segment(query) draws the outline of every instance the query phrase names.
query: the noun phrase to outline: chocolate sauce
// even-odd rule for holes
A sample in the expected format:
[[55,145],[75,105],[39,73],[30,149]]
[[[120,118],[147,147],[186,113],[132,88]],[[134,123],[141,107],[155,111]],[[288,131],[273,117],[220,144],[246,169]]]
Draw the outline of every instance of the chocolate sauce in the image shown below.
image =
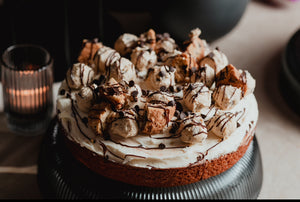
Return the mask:
[[[79,116],[81,122],[82,120],[82,119],[79,114],[75,107],[72,98],[71,101],[71,108],[74,118],[76,122],[77,127],[82,135],[89,140],[92,140],[84,133],[79,125],[79,122],[77,116]],[[83,123],[86,127],[88,127],[87,124]]]

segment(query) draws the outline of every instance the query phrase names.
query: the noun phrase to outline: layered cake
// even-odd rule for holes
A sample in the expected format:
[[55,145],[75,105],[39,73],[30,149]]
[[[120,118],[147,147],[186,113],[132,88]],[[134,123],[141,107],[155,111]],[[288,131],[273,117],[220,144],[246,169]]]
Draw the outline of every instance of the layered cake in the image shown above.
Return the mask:
[[168,187],[189,184],[215,176],[225,171],[234,165],[245,153],[253,138],[258,118],[258,109],[256,100],[254,95],[255,81],[247,70],[237,68],[229,62],[225,54],[218,48],[212,48],[205,40],[200,38],[201,30],[196,28],[187,33],[187,40],[178,45],[168,33],[159,34],[152,29],[138,35],[123,33],[115,42],[114,47],[108,47],[96,39],[84,39],[77,61],[68,70],[66,76],[59,89],[57,103],[57,115],[60,125],[60,132],[65,138],[66,146],[76,158],[91,170],[105,177],[130,184],[151,187]]

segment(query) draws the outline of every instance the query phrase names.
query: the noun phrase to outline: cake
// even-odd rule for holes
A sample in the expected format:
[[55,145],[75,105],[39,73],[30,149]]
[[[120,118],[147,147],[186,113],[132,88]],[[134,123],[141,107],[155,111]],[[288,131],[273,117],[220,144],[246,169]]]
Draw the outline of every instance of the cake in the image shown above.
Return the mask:
[[258,109],[256,99],[253,93],[255,88],[255,80],[247,70],[240,69],[231,64],[225,54],[218,48],[212,48],[205,40],[200,38],[201,31],[198,27],[187,33],[187,40],[178,45],[168,33],[159,34],[152,29],[138,35],[124,33],[115,40],[114,47],[109,47],[95,39],[84,39],[77,61],[69,68],[59,90],[57,100],[57,115],[60,128],[60,133],[64,138],[66,146],[75,158],[92,171],[107,178],[138,186],[155,187],[171,187],[194,183],[222,173],[232,167],[245,153],[253,138],[258,118]]

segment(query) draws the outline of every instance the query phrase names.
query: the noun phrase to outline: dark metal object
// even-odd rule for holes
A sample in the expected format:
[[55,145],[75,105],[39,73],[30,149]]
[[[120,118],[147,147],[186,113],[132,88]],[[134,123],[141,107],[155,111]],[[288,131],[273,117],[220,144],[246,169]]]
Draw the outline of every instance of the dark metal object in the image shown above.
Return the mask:
[[45,137],[41,148],[38,165],[38,181],[41,192],[46,199],[256,199],[261,189],[263,175],[261,158],[258,144],[255,137],[243,158],[238,161],[232,168],[221,174],[196,183],[182,186],[162,188],[154,188],[135,186],[108,179],[94,173],[77,161],[65,147],[62,136],[58,131],[58,123],[54,120]]
[[299,115],[300,115],[300,28],[291,38],[288,43],[283,53],[282,62],[282,67],[279,78],[280,80],[280,91],[284,98],[287,103],[291,108],[294,111]]

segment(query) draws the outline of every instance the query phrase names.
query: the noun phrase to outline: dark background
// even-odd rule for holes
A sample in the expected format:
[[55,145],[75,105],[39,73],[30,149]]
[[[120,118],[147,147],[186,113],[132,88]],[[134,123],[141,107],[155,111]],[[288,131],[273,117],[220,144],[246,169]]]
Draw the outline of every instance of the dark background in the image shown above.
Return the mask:
[[40,45],[47,49],[50,53],[54,60],[54,69],[55,81],[60,81],[64,79],[66,71],[76,60],[80,51],[83,39],[90,39],[97,38],[105,45],[112,47],[115,40],[124,32],[132,33],[138,35],[152,28],[158,33],[169,32],[176,41],[179,44],[188,38],[189,30],[199,27],[202,31],[201,37],[210,42],[226,34],[236,25],[243,13],[249,0],[190,0],[186,1],[178,0],[153,0],[149,1],[137,0],[82,0],[78,1],[64,0],[0,0],[0,52],[2,53],[8,47],[14,44],[29,43]]

